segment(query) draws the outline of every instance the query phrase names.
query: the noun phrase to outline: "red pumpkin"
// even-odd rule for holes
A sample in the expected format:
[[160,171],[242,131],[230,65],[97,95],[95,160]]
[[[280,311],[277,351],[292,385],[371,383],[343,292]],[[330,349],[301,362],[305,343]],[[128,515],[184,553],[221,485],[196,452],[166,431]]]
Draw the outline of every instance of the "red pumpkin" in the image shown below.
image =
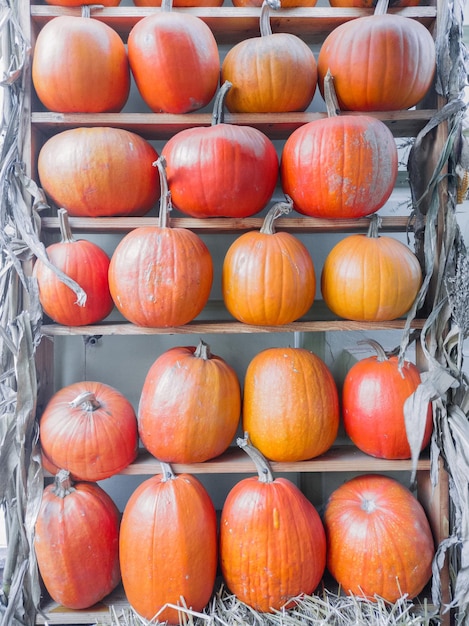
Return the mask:
[[302,39],[290,33],[272,33],[269,14],[269,5],[263,1],[260,18],[260,37],[252,37],[241,41],[229,50],[223,61],[221,69],[221,80],[231,82],[233,86],[226,98],[226,106],[230,112],[267,113],[304,111],[312,101],[316,88],[318,79],[316,60],[312,51]]
[[200,341],[197,347],[176,347],[166,351],[153,363],[145,379],[139,404],[138,417],[140,439],[147,450],[161,461],[180,463],[190,463],[203,462],[219,455],[228,448],[237,430],[241,408],[241,392],[237,375],[231,366],[218,356],[211,354],[206,343]]
[[237,441],[252,458],[259,476],[241,479],[229,492],[223,507],[220,524],[220,557],[222,574],[228,588],[237,598],[257,611],[272,612],[293,604],[294,598],[301,594],[311,594],[319,583],[325,570],[326,554],[325,533],[320,517],[313,505],[291,481],[285,478],[274,478],[268,464],[261,454],[246,439]]
[[[45,249],[50,263],[38,258],[34,266],[33,273],[38,285],[40,302],[45,314],[58,323],[67,326],[82,326],[98,322],[108,316],[114,307],[108,285],[108,271],[110,260],[106,253],[95,243],[84,240],[74,240],[69,224],[67,212],[61,208],[58,212],[61,235],[61,241],[50,245]],[[85,301],[77,300],[77,295],[54,270],[54,267],[61,271],[65,276],[75,281],[85,294]]]
[[390,477],[378,475],[362,475],[349,480],[333,492],[327,504],[324,518],[327,540],[327,567],[344,592],[373,599],[378,596],[392,603],[406,595],[410,600],[420,593],[431,577],[434,552],[434,542],[429,524],[422,506],[408,489]]
[[202,611],[212,595],[216,576],[218,555],[216,512],[209,495],[201,483],[191,474],[175,475],[167,464],[162,463],[162,473],[144,481],[133,493],[125,506],[120,530],[120,551],[122,580],[127,599],[136,612],[144,618],[150,620],[156,619],[161,623],[180,624],[178,609],[166,605],[185,606],[195,611]]
[[307,460],[320,455],[327,451],[333,444],[337,435],[339,423],[339,403],[337,387],[330,371],[324,362],[317,356],[306,349],[298,348],[269,348],[258,353],[250,362],[245,374],[243,408],[243,431],[248,432],[254,446],[270,460],[284,462]]
[[96,481],[102,480],[120,472],[136,459],[138,444],[137,419],[131,403],[116,389],[103,383],[91,381],[82,381],[67,386],[56,392],[48,402],[40,419],[40,442],[43,455],[52,466],[68,470],[76,480]]
[[[377,355],[363,359],[354,364],[347,373],[344,381],[342,393],[342,406],[344,426],[348,435],[356,446],[366,453],[379,458],[392,459],[411,459],[411,451],[408,439],[404,415],[404,404],[408,397],[415,392],[421,381],[419,370],[412,362],[406,360],[401,364],[397,356],[388,357],[381,346],[374,341],[370,341],[377,351]],[[430,440],[433,426],[431,404],[429,404],[425,423],[421,425],[422,442],[421,449],[425,448]]]
[[219,82],[220,64],[217,42],[212,32],[205,22],[191,14],[172,11],[172,0],[163,0],[160,11],[151,14],[138,21],[130,32],[128,39],[128,51],[130,66],[138,89],[144,101],[153,112],[184,113],[200,109],[210,102],[216,91]]
[[391,132],[382,121],[367,115],[338,115],[331,75],[326,80],[326,100],[329,117],[304,124],[294,131],[286,141],[282,152],[280,173],[283,191],[293,199],[295,210],[308,216],[331,219],[354,219],[374,213],[386,203],[394,188],[398,172],[398,155],[395,141]]
[[379,2],[373,15],[360,17],[343,23],[332,31],[323,42],[318,57],[319,87],[323,93],[323,80],[329,70],[333,75],[340,108],[344,110],[367,111],[385,111],[407,109],[419,103],[428,91],[434,78],[436,63],[435,43],[428,29],[418,21],[401,15],[386,13],[387,1]]
[[65,207],[71,216],[86,217],[138,216],[144,215],[157,204],[160,191],[158,173],[152,165],[159,156],[151,144],[138,135],[126,130],[108,127],[82,127],[63,131],[49,138],[43,145],[39,153],[37,166],[41,185],[49,198],[59,207]]
[[211,126],[186,129],[176,134],[164,145],[162,152],[167,164],[168,182],[174,207],[186,214],[197,218],[212,217],[247,217],[261,211],[270,199],[276,186],[278,178],[278,158],[274,145],[268,137],[254,127],[223,123],[224,100],[232,84],[224,83],[217,96],[214,106]]
[[293,206],[289,198],[287,203],[276,203],[268,213],[260,231],[249,231],[237,238],[230,246],[225,256],[222,271],[222,295],[228,311],[237,319],[244,323],[258,325],[280,325],[289,323],[303,316],[313,304],[316,286],[315,269],[310,254],[302,242],[290,233],[274,231],[274,221],[281,215],[289,212]]
[[209,298],[213,279],[213,262],[208,248],[199,236],[185,228],[171,228],[168,223],[168,215],[171,208],[170,196],[167,185],[164,160],[160,157],[157,162],[161,178],[161,200],[158,226],[139,227],[129,232],[120,242],[112,255],[109,270],[109,284],[111,295],[117,308],[127,320],[139,326],[156,327],[180,326],[192,321],[203,309]]
[[88,113],[119,112],[127,101],[130,89],[130,72],[126,49],[122,40],[112,28],[103,22],[89,17],[84,17],[61,15],[46,23],[39,33],[36,40],[32,65],[32,81],[38,97],[47,109],[64,113]]
[[119,540],[119,512],[113,501],[104,490],[95,483],[79,482],[72,485],[67,471],[62,470],[56,475],[54,484],[45,488],[35,526],[34,545],[39,571],[48,592],[54,601],[70,609],[83,609],[93,606],[111,592],[120,583],[120,574],[118,548]]

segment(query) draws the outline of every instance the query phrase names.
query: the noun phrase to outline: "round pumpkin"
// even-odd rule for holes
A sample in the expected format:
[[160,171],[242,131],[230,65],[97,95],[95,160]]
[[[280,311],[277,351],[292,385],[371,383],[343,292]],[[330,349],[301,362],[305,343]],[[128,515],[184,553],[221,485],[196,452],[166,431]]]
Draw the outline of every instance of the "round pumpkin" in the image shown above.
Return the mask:
[[314,120],[299,127],[289,136],[283,147],[280,169],[282,189],[294,201],[294,207],[299,213],[314,217],[332,219],[354,219],[374,213],[386,203],[394,188],[398,172],[398,153],[394,138],[388,127],[380,120],[367,115],[338,115],[332,75],[326,78],[326,102],[328,113],[326,118]]
[[[356,446],[365,453],[379,458],[390,459],[410,459],[411,453],[404,415],[404,403],[417,389],[421,382],[419,370],[412,362],[405,360],[401,363],[397,356],[387,356],[381,345],[374,341],[368,341],[376,349],[376,355],[360,360],[351,367],[345,376],[342,392],[342,407],[343,421],[346,432]],[[421,450],[429,444],[433,427],[431,403],[429,404],[425,422],[421,427],[422,439]]]
[[73,16],[63,15],[54,18],[45,24],[39,33],[35,43],[32,66],[32,81],[38,97],[44,106],[49,110],[65,113],[89,113],[120,112],[128,99],[130,88],[130,72],[127,54],[123,41],[116,32],[104,22],[84,16]]
[[368,233],[351,235],[338,242],[328,254],[323,265],[321,279],[321,290],[324,301],[331,311],[340,317],[358,321],[383,321],[396,319],[407,313],[416,299],[422,280],[422,271],[416,255],[403,243],[393,237],[378,235],[378,215],[373,215]]
[[363,16],[343,23],[334,29],[323,42],[318,57],[319,88],[323,93],[323,81],[329,69],[333,76],[340,108],[344,110],[367,111],[386,111],[407,109],[419,103],[428,91],[433,81],[436,65],[435,43],[428,29],[418,21],[401,15],[387,13],[387,2],[379,0],[373,15]]
[[314,264],[306,247],[298,238],[287,232],[274,232],[274,221],[281,215],[290,212],[293,202],[289,201],[275,204],[268,213],[260,231],[250,231],[243,234],[232,243],[225,256],[222,269],[222,293],[225,306],[233,317],[244,323],[258,325],[280,325],[289,323],[303,316],[310,308],[314,302],[316,283]]
[[259,612],[272,612],[294,605],[294,599],[301,594],[311,594],[319,583],[325,570],[326,556],[325,531],[319,515],[313,505],[293,482],[285,478],[274,478],[266,459],[248,441],[247,437],[238,440],[238,444],[251,456],[259,476],[242,479],[228,493],[223,506],[220,523],[220,561],[223,578],[229,590],[240,600]]
[[60,469],[53,483],[44,489],[42,500],[35,524],[34,541],[34,548],[41,577],[48,592],[54,601],[67,608],[76,610],[89,608],[107,596],[120,583],[119,553],[119,511],[107,493],[95,483],[79,482],[72,485],[68,472]]
[[131,404],[117,389],[103,383],[94,381],[80,381],[69,385],[59,390],[51,397],[39,420],[40,442],[43,456],[55,467],[68,470],[76,480],[96,481],[105,479],[118,473],[136,459],[138,445],[138,435],[136,414]]
[[[69,224],[67,211],[61,208],[58,212],[61,240],[48,246],[46,251],[49,262],[40,258],[34,263],[33,276],[37,281],[40,302],[45,314],[57,323],[67,326],[82,326],[99,322],[110,314],[114,306],[108,286],[108,271],[110,260],[106,253],[95,243],[85,240],[78,240],[74,238]],[[56,273],[57,269],[70,279],[76,282],[83,291],[83,299],[67,284],[63,281],[61,276]]]
[[159,460],[171,463],[190,463],[203,462],[219,455],[228,448],[236,432],[239,423],[241,408],[241,391],[236,372],[228,363],[218,356],[211,353],[207,344],[201,340],[197,346],[171,348],[158,357],[149,369],[143,385],[138,411],[138,423],[140,438],[145,448]]
[[163,0],[161,10],[146,16],[135,24],[129,34],[128,41],[128,52],[130,67],[138,89],[144,101],[152,111],[178,114],[197,110],[208,104],[214,96],[219,83],[220,63],[217,43],[213,34],[208,25],[195,15],[172,11],[172,0]]
[[245,374],[242,423],[244,432],[248,432],[253,445],[270,460],[284,462],[302,461],[321,455],[329,449],[336,439],[339,423],[339,403],[337,387],[329,368],[318,356],[303,348],[281,348],[273,347],[260,352],[250,361]]
[[218,554],[217,522],[215,509],[210,497],[200,481],[186,472],[175,476],[169,465],[162,463],[162,473],[145,480],[132,494],[125,507],[121,523],[120,540],[120,553],[122,580],[127,600],[138,614],[148,620],[156,619],[161,623],[179,624],[179,614],[176,608],[165,605],[184,606],[195,611],[202,611],[212,595],[217,570]]
[[273,143],[267,136],[254,127],[237,125],[224,123],[224,102],[226,95],[231,87],[231,83],[225,82],[219,91],[214,103],[211,126],[207,127],[196,127],[182,130],[166,142],[161,152],[167,163],[167,175],[173,206],[185,214],[198,218],[213,217],[248,217],[262,210],[271,198],[277,184],[279,165],[277,153]]
[[80,127],[61,132],[49,138],[43,145],[39,153],[37,165],[40,182],[46,194],[57,206],[66,208],[71,216],[89,217],[141,216],[157,205],[160,191],[158,171],[152,165],[159,156],[150,143],[135,133],[126,130],[109,127]]
[[326,506],[324,518],[327,540],[327,567],[344,592],[373,599],[378,596],[392,603],[406,595],[410,600],[420,593],[431,577],[434,552],[434,543],[428,520],[420,503],[407,488],[392,478],[376,474],[368,474],[355,477],[338,487],[331,495]]
[[268,3],[264,0],[261,10],[260,21],[260,36],[244,39],[230,49],[223,60],[221,70],[221,80],[231,82],[233,86],[226,98],[226,106],[230,112],[245,113],[268,113],[304,111],[312,101],[317,85],[318,74],[316,60],[312,51],[302,39],[290,33],[272,33]]

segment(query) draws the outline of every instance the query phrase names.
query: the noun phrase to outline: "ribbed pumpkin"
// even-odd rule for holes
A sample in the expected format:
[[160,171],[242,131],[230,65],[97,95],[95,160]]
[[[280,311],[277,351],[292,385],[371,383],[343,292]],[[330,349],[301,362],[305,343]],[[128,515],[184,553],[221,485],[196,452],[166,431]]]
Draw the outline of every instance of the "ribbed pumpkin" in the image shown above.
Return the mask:
[[283,191],[293,199],[295,210],[308,216],[331,219],[354,219],[374,213],[388,200],[394,188],[398,171],[398,156],[396,144],[391,132],[382,121],[367,115],[338,115],[332,75],[327,75],[325,100],[329,116],[302,125],[289,136],[282,151],[280,172]]
[[71,216],[86,217],[138,216],[144,215],[157,204],[160,191],[158,173],[153,166],[153,162],[158,158],[158,154],[150,143],[135,133],[126,130],[109,127],[80,127],[60,132],[48,139],[43,145],[39,153],[37,165],[41,185],[47,195],[57,206],[66,208]]
[[58,468],[69,470],[75,480],[98,481],[108,478],[122,470],[136,459],[138,444],[137,420],[134,409],[125,396],[112,386],[96,381],[79,381],[62,388],[51,397],[40,418],[40,442],[43,455],[47,460]]
[[139,326],[154,327],[180,326],[191,321],[201,312],[208,300],[213,280],[213,264],[210,252],[200,237],[187,228],[172,228],[169,224],[169,212],[171,208],[170,194],[168,190],[164,159],[160,157],[156,163],[160,174],[161,192],[160,211],[158,225],[139,227],[129,232],[120,242],[112,255],[109,270],[109,284],[111,295],[118,309],[127,320]]
[[[46,252],[50,263],[38,258],[34,264],[33,275],[37,281],[40,302],[45,314],[57,323],[67,326],[82,326],[98,322],[109,315],[114,305],[109,291],[108,278],[109,258],[102,248],[90,241],[74,238],[69,224],[67,211],[60,208],[58,212],[61,237],[61,241],[48,245]],[[71,287],[67,285],[55,271],[54,267],[77,283],[86,296],[82,301]]]
[[[405,360],[401,363],[397,356],[387,356],[381,345],[375,341],[367,340],[376,350],[376,355],[360,360],[352,366],[345,376],[342,392],[342,409],[344,426],[348,435],[356,446],[366,453],[379,458],[392,459],[411,459],[411,450],[408,439],[404,414],[404,402],[414,393],[421,382],[419,370],[412,362]],[[422,440],[421,449],[425,448],[430,440],[433,426],[431,404],[429,404],[425,422],[419,425],[419,430]]]
[[171,348],[158,357],[149,369],[143,385],[138,412],[139,433],[143,445],[159,460],[171,463],[188,463],[203,462],[217,456],[226,450],[234,437],[239,423],[241,408],[241,391],[236,372],[224,359],[211,353],[208,345],[200,339],[198,346],[178,347]]
[[215,508],[207,492],[198,479],[187,473],[175,475],[169,465],[162,463],[162,473],[145,480],[133,493],[125,506],[120,530],[120,553],[122,580],[127,599],[138,614],[149,620],[157,619],[161,623],[180,624],[178,610],[165,605],[183,605],[195,611],[202,611],[212,595],[217,570],[218,554],[217,524]]
[[319,515],[313,505],[292,481],[281,477],[274,479],[269,464],[256,448],[251,445],[246,437],[238,440],[238,444],[250,455],[255,464],[259,476],[242,479],[228,493],[222,511],[220,525],[220,557],[222,574],[228,588],[240,600],[260,612],[273,612],[285,606],[293,606],[294,598],[302,594],[311,594],[319,583],[325,570],[326,556],[325,531]]
[[355,477],[343,484],[332,493],[326,506],[324,521],[327,539],[327,567],[344,592],[367,597],[372,600],[378,596],[392,603],[397,601],[402,595],[412,599],[420,593],[431,577],[434,546],[431,530],[423,508],[413,494],[404,486],[391,477],[374,474],[369,474]]
[[406,245],[395,238],[378,234],[379,217],[375,214],[372,218],[367,234],[350,235],[337,243],[328,254],[323,265],[321,279],[321,288],[323,299],[332,312],[343,318],[358,321],[383,321],[397,319],[408,312],[418,294],[422,280],[422,271],[416,255]]
[[119,554],[119,511],[107,493],[95,483],[79,482],[72,485],[68,471],[60,470],[56,476],[54,483],[45,488],[35,525],[34,546],[40,573],[47,591],[55,602],[70,609],[84,609],[92,606],[114,590],[120,581]]
[[226,95],[231,87],[231,83],[225,82],[219,91],[214,103],[211,127],[196,127],[180,131],[163,146],[161,154],[166,159],[168,183],[174,207],[186,214],[195,217],[247,217],[261,211],[269,201],[277,184],[279,165],[277,153],[273,143],[267,136],[254,127],[237,125],[224,123],[224,103]]
[[172,0],[163,0],[160,11],[151,14],[138,21],[130,32],[128,39],[128,53],[131,70],[141,97],[153,112],[184,113],[200,109],[209,103],[214,95],[219,84],[220,62],[217,43],[212,32],[205,22],[191,14],[172,11]]
[[261,325],[280,325],[289,323],[303,316],[314,303],[316,285],[315,270],[313,262],[308,250],[300,240],[288,232],[274,232],[274,221],[283,214],[290,212],[292,207],[291,199],[287,201],[275,204],[268,213],[260,231],[249,231],[237,238],[230,246],[225,256],[222,269],[222,294],[227,310],[238,320],[248,324]]
[[435,72],[436,62],[435,43],[428,29],[416,20],[396,14],[387,13],[387,0],[379,0],[373,15],[360,17],[346,22],[337,27],[327,36],[322,45],[318,57],[319,88],[323,91],[323,81],[329,69],[334,77],[336,90],[340,108],[344,110],[369,111],[383,111],[407,109],[420,102],[431,86]]
[[329,368],[318,356],[303,348],[281,348],[273,347],[259,352],[250,362],[245,373],[242,423],[244,432],[248,432],[253,445],[270,460],[283,462],[307,460],[322,454],[330,448],[336,439],[339,423],[339,403],[337,387]]
[[[231,82],[233,86],[226,98],[226,106],[230,112],[268,113],[304,111],[312,101],[317,85],[318,74],[316,60],[313,53],[303,40],[291,33],[273,33],[271,28],[268,2],[264,0],[261,10],[260,21],[260,37],[251,37],[238,43],[228,51],[223,61],[221,69],[221,80]],[[274,6],[279,7],[278,1]]]
[[38,97],[44,106],[49,110],[65,113],[86,113],[119,112],[127,101],[130,89],[130,72],[127,54],[123,41],[113,29],[103,22],[90,18],[90,7],[83,7],[82,17],[64,15],[56,17],[46,23],[39,33],[36,40],[32,65],[32,81]]

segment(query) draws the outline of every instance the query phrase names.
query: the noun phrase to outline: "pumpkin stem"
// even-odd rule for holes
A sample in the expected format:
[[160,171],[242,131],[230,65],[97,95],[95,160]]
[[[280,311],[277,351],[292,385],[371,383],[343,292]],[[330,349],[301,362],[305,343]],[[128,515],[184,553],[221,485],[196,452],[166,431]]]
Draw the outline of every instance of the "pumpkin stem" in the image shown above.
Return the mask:
[[169,480],[175,479],[176,477],[174,473],[170,464],[166,462],[162,461],[160,461],[160,465],[162,473],[162,482],[165,482]]
[[169,226],[169,213],[172,209],[171,197],[171,193],[169,189],[166,172],[166,159],[161,155],[152,165],[157,167],[159,172],[160,185],[161,189],[160,198],[160,209],[158,221],[158,227],[164,228]]
[[78,395],[74,400],[69,403],[70,407],[75,408],[79,407],[83,410],[91,413],[101,407],[101,403],[97,399],[94,393],[86,391]]
[[258,474],[259,482],[269,483],[273,482],[274,479],[271,468],[268,462],[258,449],[253,446],[250,442],[248,433],[244,433],[244,438],[237,438],[237,445],[247,453],[253,461],[256,467]]
[[201,339],[195,351],[194,355],[196,358],[200,358],[204,360],[209,360],[211,357],[210,346]]
[[376,7],[375,5],[374,15],[382,15],[386,14],[388,10],[389,0],[377,0]]
[[216,96],[214,103],[211,121],[211,127],[224,122],[224,107],[226,96],[228,92],[232,87],[232,83],[226,80],[220,88]]
[[370,219],[370,224],[368,229],[367,236],[371,238],[378,238],[379,236],[379,229],[381,225],[382,221],[381,217],[377,214],[373,214]]
[[76,241],[72,233],[70,226],[68,214],[67,210],[63,208],[58,209],[59,229],[60,227],[61,241],[63,243],[72,243]]
[[340,108],[337,97],[334,85],[334,79],[331,72],[329,68],[324,79],[324,98],[328,117],[334,117],[340,115]]
[[358,341],[358,344],[361,345],[367,344],[373,347],[375,350],[377,354],[377,358],[378,362],[383,362],[388,360],[386,353],[383,348],[376,340],[372,339],[364,339],[366,340],[362,340]]
[[293,206],[293,202],[291,198],[286,194],[286,202],[279,202],[272,206],[272,207],[268,212],[261,227],[260,232],[264,234],[275,234],[274,224],[275,220],[282,215],[287,214],[292,210]]
[[69,471],[64,469],[60,469],[54,477],[54,481],[53,494],[61,498],[65,497],[76,490],[72,485]]
[[167,12],[172,10],[173,6],[173,0],[162,0],[161,5],[161,11],[165,11]]
[[272,32],[270,20],[270,9],[276,10],[280,9],[281,5],[280,0],[264,0],[261,7],[260,18],[260,33],[261,37],[268,36],[272,35]]

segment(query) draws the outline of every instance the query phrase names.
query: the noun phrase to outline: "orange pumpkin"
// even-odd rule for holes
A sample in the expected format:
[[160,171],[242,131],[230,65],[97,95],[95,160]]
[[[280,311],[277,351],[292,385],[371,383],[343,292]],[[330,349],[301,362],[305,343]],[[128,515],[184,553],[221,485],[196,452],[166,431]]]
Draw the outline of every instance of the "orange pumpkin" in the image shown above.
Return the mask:
[[250,455],[255,464],[259,476],[242,479],[229,492],[223,507],[220,524],[220,558],[222,574],[228,588],[237,598],[257,611],[272,612],[294,605],[294,598],[302,594],[311,594],[319,583],[325,570],[326,554],[325,532],[322,522],[315,508],[294,483],[285,478],[274,478],[268,463],[256,448],[251,445],[246,437],[238,440],[238,444]]
[[190,474],[175,475],[169,465],[162,463],[162,473],[146,480],[133,492],[125,507],[121,523],[120,540],[120,553],[122,580],[127,600],[139,615],[149,620],[156,620],[160,623],[180,624],[178,609],[166,605],[185,606],[195,611],[202,611],[212,595],[217,570],[218,548],[216,512],[210,497],[200,481]]
[[93,606],[111,592],[120,583],[120,573],[118,547],[119,543],[119,511],[107,493],[95,483],[85,482],[78,482],[72,485],[67,470],[60,470],[56,476],[53,484],[44,489],[40,509],[35,523],[34,548],[37,559],[39,571],[47,591],[55,602],[69,609],[83,609]]
[[145,379],[138,408],[138,422],[141,441],[148,451],[160,460],[171,463],[189,463],[202,462],[217,456],[228,448],[237,430],[241,409],[241,391],[237,375],[232,367],[221,358],[210,353],[209,346],[201,340],[197,347],[176,347],[166,351],[153,363]]
[[355,477],[343,484],[332,493],[326,506],[324,520],[327,539],[327,567],[344,592],[373,599],[378,596],[392,603],[406,595],[410,600],[420,593],[431,577],[434,552],[434,543],[430,527],[423,508],[413,494],[404,486],[390,477],[372,474]]
[[291,211],[292,203],[290,199],[285,203],[277,203],[268,212],[260,231],[249,231],[237,238],[229,248],[224,259],[222,271],[222,295],[228,311],[238,320],[248,324],[267,325],[280,325],[289,323],[303,316],[313,304],[316,286],[315,269],[310,254],[302,242],[290,233],[274,231],[274,221],[281,215]]
[[328,366],[317,356],[304,348],[273,348],[262,350],[250,361],[245,375],[242,422],[244,431],[248,432],[254,446],[270,460],[283,462],[307,460],[322,454],[330,448],[336,439],[339,423],[339,404],[337,387]]
[[126,49],[122,40],[112,28],[103,22],[89,17],[89,7],[84,7],[88,16],[58,16],[46,23],[39,33],[36,40],[32,65],[32,79],[38,98],[48,110],[66,113],[86,113],[119,112],[127,101],[130,89],[130,72]]
[[326,304],[333,313],[346,319],[361,321],[381,321],[397,319],[407,313],[416,299],[422,280],[422,271],[416,255],[405,244],[391,237],[378,235],[378,215],[372,217],[368,233],[348,236],[337,243],[328,254],[323,265],[321,279],[321,289],[323,298]]

